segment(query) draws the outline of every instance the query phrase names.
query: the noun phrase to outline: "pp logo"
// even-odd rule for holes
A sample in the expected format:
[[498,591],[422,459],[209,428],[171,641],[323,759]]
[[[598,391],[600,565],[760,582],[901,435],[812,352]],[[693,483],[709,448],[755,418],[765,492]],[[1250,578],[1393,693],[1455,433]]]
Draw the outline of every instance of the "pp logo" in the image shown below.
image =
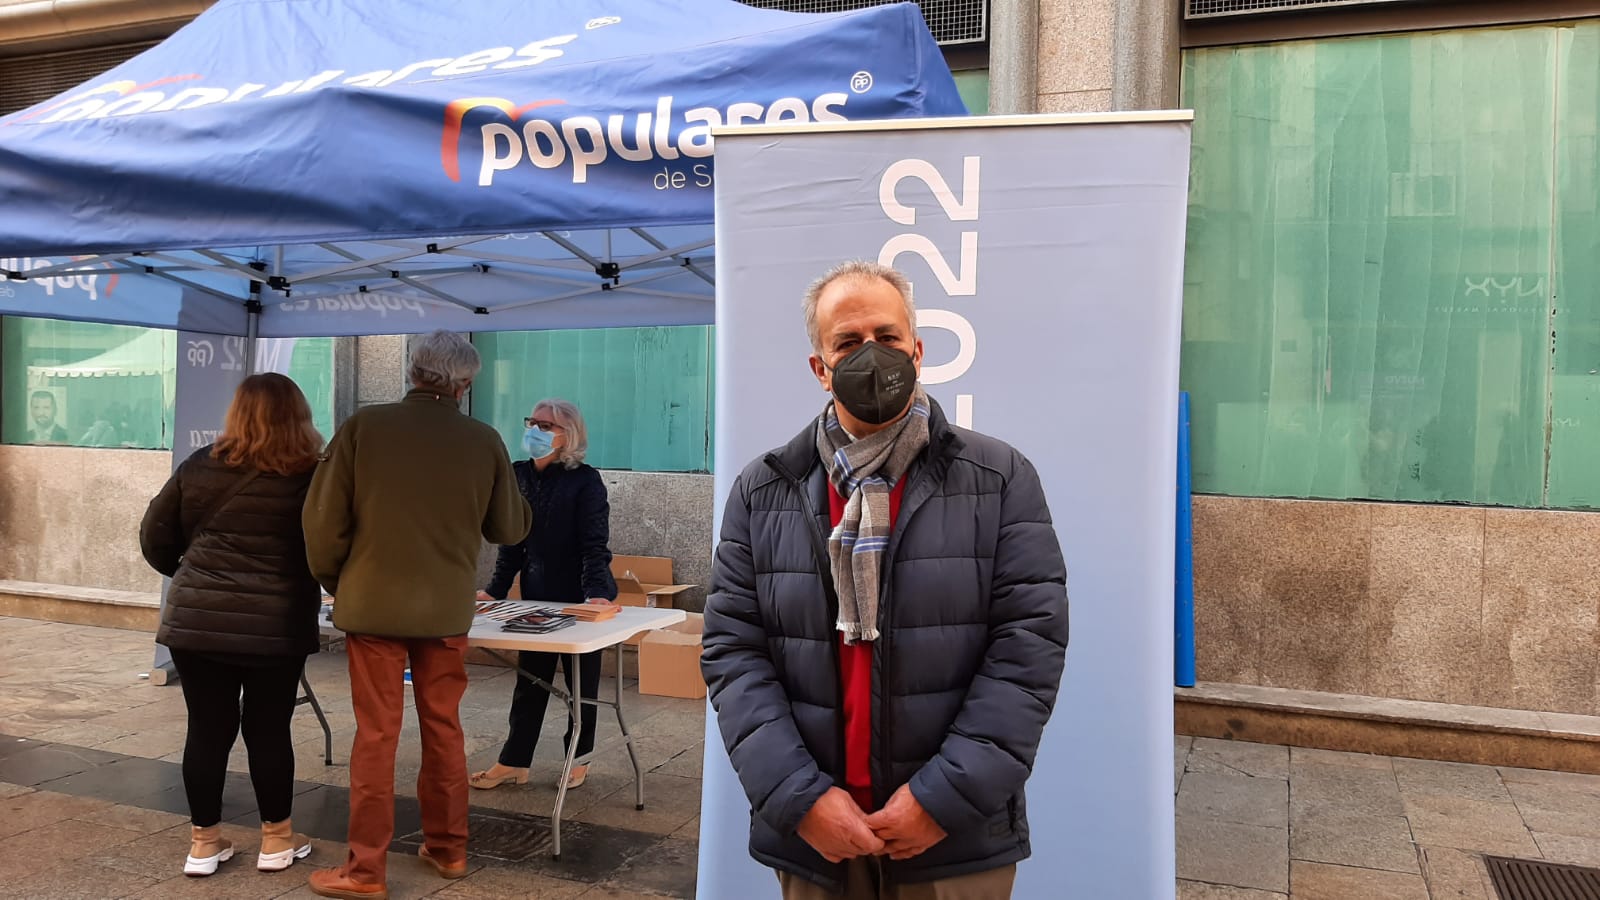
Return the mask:
[[215,350],[211,342],[206,340],[189,341],[186,355],[188,363],[193,367],[209,367],[215,356]]
[[606,16],[592,19],[587,22],[585,26],[586,30],[593,30],[611,25],[618,24],[622,21],[620,17],[614,16]]
[[856,73],[851,77],[850,83],[850,87],[853,92],[857,94],[862,94],[868,91],[872,88],[874,82],[871,73],[863,70]]

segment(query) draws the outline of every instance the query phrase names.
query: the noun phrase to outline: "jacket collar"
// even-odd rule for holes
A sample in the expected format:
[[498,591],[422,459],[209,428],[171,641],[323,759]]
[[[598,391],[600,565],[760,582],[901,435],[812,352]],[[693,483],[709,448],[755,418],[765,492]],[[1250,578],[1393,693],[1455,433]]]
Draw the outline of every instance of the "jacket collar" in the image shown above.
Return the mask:
[[[791,475],[804,481],[813,467],[821,465],[816,446],[816,430],[820,414],[784,446],[770,456]],[[958,434],[950,425],[937,401],[929,396],[929,446],[920,463],[924,464],[941,456],[952,455],[960,450],[964,443]]]
[[410,388],[402,398],[402,402],[426,402],[439,403],[454,408],[459,408],[458,401],[444,394],[432,390],[419,388]]

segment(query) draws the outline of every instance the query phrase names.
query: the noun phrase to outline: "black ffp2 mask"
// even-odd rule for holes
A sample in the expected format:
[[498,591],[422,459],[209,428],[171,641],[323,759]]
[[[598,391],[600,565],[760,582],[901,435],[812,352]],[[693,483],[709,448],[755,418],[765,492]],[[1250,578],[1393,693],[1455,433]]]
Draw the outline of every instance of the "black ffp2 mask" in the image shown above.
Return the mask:
[[910,355],[875,341],[867,341],[832,367],[832,388],[835,399],[855,418],[872,425],[881,425],[892,420],[907,408],[915,389],[917,378],[914,361]]

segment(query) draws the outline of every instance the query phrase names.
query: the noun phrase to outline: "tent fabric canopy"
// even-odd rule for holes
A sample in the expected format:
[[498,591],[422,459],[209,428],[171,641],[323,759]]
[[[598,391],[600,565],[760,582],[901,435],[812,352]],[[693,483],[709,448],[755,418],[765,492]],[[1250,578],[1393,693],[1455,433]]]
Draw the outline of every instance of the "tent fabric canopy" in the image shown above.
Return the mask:
[[0,121],[0,312],[242,334],[252,309],[263,336],[411,333],[441,327],[467,331],[710,323],[713,308],[712,129],[728,125],[964,114],[954,82],[915,5],[904,3],[836,14],[797,14],[760,9],[725,0],[474,0],[469,15],[433,0],[223,0],[160,45],[72,91]]

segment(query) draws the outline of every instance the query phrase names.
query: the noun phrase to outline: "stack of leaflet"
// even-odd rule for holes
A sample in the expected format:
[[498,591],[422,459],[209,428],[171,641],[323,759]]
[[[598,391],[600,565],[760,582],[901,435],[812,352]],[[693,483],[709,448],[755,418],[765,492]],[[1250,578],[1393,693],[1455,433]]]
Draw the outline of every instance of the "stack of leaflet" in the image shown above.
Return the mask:
[[520,615],[533,611],[530,604],[516,601],[504,600],[497,601],[480,601],[476,603],[475,615],[503,622]]
[[541,611],[551,615],[569,615],[581,621],[588,622],[604,622],[616,617],[620,610],[620,606],[608,604],[574,604],[558,610],[545,609]]
[[532,634],[546,634],[573,625],[578,621],[574,616],[557,613],[548,610],[536,609],[534,610],[505,620],[501,626],[503,631]]

